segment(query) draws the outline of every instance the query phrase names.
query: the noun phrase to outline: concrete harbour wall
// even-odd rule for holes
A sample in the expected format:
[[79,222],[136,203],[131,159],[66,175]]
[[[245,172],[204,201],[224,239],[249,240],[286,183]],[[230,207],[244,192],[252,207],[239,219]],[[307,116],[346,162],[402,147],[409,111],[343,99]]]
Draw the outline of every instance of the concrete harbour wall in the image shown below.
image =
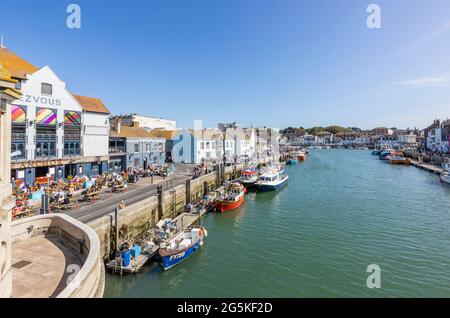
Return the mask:
[[[173,218],[184,210],[188,200],[194,203],[202,198],[205,193],[205,183],[208,187],[209,191],[219,186],[222,175],[217,170],[195,179],[187,181],[185,184],[181,184],[170,188],[163,189],[163,199],[161,207],[157,195],[152,195],[148,198],[118,211],[118,220],[120,232],[119,237],[119,241],[125,239],[132,239],[154,226],[161,219],[169,217]],[[100,240],[100,252],[103,258],[107,259],[114,250],[115,234],[115,213],[113,212],[88,223],[89,226],[97,233]],[[238,165],[226,167],[224,177],[225,180],[231,180],[238,175],[244,167],[243,163]]]

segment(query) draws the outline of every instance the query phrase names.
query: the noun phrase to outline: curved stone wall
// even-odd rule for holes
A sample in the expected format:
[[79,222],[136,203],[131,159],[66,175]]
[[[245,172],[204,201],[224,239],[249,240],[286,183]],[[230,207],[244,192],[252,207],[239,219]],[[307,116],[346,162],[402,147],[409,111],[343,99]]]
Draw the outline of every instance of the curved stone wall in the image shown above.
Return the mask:
[[79,298],[102,297],[104,288],[104,268],[102,260],[100,256],[100,241],[96,233],[88,226],[64,214],[56,213],[36,216],[16,221],[12,223],[12,242],[14,250],[14,244],[38,236],[50,235],[55,236],[64,243],[64,245],[79,253],[81,247],[83,252],[79,254],[82,258],[83,263],[81,268],[75,275],[72,280],[56,297],[61,298]]

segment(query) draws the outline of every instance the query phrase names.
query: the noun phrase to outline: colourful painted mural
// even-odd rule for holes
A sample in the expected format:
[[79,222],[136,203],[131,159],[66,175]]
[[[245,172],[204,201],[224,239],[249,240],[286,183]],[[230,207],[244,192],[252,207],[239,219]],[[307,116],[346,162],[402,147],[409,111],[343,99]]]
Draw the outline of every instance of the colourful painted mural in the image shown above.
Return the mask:
[[36,124],[41,125],[56,125],[56,114],[53,110],[44,108],[42,108],[38,110],[36,116]]
[[64,123],[65,125],[74,126],[80,126],[81,124],[81,117],[79,113],[72,111],[66,113],[64,119]]
[[18,106],[12,105],[11,110],[12,119],[11,117],[12,122],[17,124],[21,124],[25,123],[26,119],[26,113],[24,109],[22,107]]

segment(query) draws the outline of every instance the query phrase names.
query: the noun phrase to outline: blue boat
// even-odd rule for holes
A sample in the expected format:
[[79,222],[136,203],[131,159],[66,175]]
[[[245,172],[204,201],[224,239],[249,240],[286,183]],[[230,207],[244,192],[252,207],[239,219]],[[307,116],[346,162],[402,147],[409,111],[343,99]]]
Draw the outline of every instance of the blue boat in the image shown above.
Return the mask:
[[293,158],[289,159],[288,159],[287,163],[291,165],[296,165],[298,164],[298,160],[296,159],[291,159]]
[[380,160],[389,160],[389,158],[391,154],[392,150],[382,150],[384,151],[380,152],[379,156]]
[[375,150],[370,153],[375,156],[379,156],[381,152],[381,150]]
[[262,174],[256,184],[257,188],[261,192],[275,191],[280,189],[284,186],[287,185],[288,177],[287,175],[283,175],[278,172],[279,171],[272,170],[268,170]]
[[185,230],[178,233],[172,238],[167,242],[162,242],[159,252],[161,265],[163,270],[167,270],[179,264],[187,259],[194,253],[200,249],[203,244],[203,240],[207,235],[206,230],[202,227],[195,227],[190,230]]

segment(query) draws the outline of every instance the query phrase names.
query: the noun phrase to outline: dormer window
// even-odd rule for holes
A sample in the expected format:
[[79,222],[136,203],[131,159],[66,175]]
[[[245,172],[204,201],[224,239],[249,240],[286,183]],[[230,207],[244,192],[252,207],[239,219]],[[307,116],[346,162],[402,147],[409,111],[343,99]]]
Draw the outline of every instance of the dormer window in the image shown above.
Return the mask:
[[41,83],[41,94],[44,95],[52,95],[52,85],[47,83]]

